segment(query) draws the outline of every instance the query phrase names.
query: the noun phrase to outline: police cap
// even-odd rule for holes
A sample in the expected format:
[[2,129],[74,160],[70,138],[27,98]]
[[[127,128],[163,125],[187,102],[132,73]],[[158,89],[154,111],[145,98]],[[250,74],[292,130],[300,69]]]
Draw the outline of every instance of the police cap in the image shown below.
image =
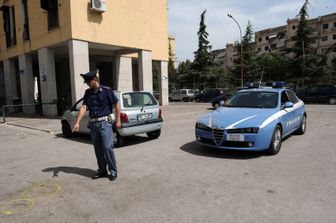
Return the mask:
[[98,77],[97,72],[98,71],[91,71],[89,72],[84,74],[80,74],[84,79],[84,83],[86,83],[90,80],[94,79],[94,78]]

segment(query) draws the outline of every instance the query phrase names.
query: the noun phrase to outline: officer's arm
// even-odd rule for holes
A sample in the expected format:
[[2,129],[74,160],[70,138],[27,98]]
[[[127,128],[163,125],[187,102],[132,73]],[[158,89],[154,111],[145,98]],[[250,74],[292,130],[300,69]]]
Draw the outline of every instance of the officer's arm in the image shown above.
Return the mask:
[[75,132],[79,130],[79,124],[85,113],[87,109],[86,105],[82,105],[79,111],[78,116],[73,129],[73,132]]
[[118,102],[114,104],[114,108],[116,112],[116,127],[119,128],[121,127],[121,122],[120,118],[121,112],[120,103]]

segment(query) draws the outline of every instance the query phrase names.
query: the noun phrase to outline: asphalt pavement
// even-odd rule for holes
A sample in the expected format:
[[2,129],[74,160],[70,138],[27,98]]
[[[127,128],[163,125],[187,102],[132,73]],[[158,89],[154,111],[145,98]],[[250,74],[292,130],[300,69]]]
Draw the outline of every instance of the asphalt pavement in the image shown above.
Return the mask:
[[124,146],[115,150],[119,171],[118,179],[111,183],[108,178],[90,180],[97,168],[93,148],[88,135],[82,135],[68,140],[61,135],[60,118],[51,119],[36,117],[9,117],[6,124],[0,124],[0,186],[0,222],[98,222],[231,222],[238,223],[242,222],[327,223],[336,222],[336,149],[335,145],[336,131],[336,106],[322,105],[307,105],[308,117],[307,132],[304,136],[293,135],[284,141],[280,153],[275,156],[269,156],[261,152],[224,151],[206,148],[195,143],[194,128],[195,122],[200,115],[211,111],[208,104],[190,103],[174,103],[163,108],[164,127],[160,138],[156,140],[149,140],[145,134],[127,138]]

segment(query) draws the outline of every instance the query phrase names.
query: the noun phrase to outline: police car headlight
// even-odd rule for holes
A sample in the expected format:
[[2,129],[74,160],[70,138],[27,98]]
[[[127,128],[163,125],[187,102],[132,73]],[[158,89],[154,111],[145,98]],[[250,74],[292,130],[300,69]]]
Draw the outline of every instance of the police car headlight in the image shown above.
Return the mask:
[[197,122],[196,124],[196,128],[208,131],[211,131],[211,128],[204,124]]

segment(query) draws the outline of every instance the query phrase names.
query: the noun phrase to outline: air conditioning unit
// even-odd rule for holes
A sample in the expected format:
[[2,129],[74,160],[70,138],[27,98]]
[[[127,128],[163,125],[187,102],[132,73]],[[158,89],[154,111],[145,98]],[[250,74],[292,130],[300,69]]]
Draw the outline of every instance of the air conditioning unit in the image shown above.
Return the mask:
[[107,10],[107,6],[105,0],[91,0],[91,10],[98,12],[102,12],[101,13],[106,11]]

